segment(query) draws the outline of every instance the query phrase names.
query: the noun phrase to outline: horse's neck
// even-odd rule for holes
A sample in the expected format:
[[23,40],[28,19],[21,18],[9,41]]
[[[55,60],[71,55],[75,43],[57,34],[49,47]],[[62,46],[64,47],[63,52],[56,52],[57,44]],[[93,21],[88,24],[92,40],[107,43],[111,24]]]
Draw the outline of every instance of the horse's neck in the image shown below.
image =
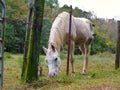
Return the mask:
[[49,39],[49,43],[48,48],[51,48],[51,44],[53,44],[58,52],[59,54],[60,51],[61,43],[58,33],[54,31],[51,31]]

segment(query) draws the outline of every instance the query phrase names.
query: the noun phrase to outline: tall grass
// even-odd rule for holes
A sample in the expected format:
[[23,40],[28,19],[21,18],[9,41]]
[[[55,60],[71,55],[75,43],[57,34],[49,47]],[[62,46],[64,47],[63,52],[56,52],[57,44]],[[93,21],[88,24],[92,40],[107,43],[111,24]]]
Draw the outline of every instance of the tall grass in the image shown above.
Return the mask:
[[11,54],[7,52],[5,52],[4,55],[4,60],[6,60],[12,58]]

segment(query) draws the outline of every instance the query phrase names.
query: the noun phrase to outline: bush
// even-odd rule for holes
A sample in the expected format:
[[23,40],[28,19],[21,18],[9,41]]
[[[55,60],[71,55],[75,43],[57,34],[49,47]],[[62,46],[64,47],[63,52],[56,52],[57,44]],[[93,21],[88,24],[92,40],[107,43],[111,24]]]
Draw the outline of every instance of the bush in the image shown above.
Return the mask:
[[91,54],[93,54],[102,53],[107,51],[111,53],[115,53],[115,46],[116,48],[115,44],[115,40],[111,40],[111,38],[108,38],[110,37],[106,34],[108,33],[107,30],[101,30],[99,26],[99,29],[97,26],[94,31],[95,31],[96,35],[93,40],[91,46]]

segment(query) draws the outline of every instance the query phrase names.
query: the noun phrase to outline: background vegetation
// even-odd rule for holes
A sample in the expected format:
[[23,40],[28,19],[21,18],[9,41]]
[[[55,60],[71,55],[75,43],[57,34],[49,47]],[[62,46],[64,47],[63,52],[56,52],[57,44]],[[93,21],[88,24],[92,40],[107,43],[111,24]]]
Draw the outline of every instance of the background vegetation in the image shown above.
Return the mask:
[[[81,8],[76,7],[74,8],[73,9],[73,15],[77,17],[84,17],[89,19],[96,25],[95,30],[95,32],[97,35],[93,41],[92,43],[91,50],[91,54],[95,54],[105,52],[103,51],[108,51],[112,53],[115,53],[116,41],[116,21],[113,19],[109,19],[97,18],[93,11],[89,11],[89,12],[79,9]],[[6,52],[17,53],[23,53],[24,42],[25,38],[25,34],[26,24],[22,25],[13,21],[7,20],[6,26],[5,37],[5,50]],[[41,46],[43,46],[47,47],[49,35],[50,29],[53,22],[55,18],[60,12],[65,11],[69,12],[69,6],[65,5],[63,7],[59,7],[59,5],[58,0],[46,0],[45,6],[43,26],[41,40]],[[20,21],[26,21],[27,17],[28,7],[27,3],[29,2],[26,0],[15,0],[17,1],[11,0],[6,0],[7,9],[7,13],[6,17],[16,21],[22,20]],[[80,52],[78,49],[78,47],[76,47],[75,54],[79,54]],[[41,53],[43,53],[42,50],[41,48]],[[65,48],[64,50],[66,50]]]

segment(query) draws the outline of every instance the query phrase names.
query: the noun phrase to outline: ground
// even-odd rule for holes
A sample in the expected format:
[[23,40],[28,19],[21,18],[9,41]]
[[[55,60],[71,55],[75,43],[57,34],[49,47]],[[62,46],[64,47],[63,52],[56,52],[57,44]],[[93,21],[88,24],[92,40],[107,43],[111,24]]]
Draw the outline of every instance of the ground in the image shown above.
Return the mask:
[[[23,57],[22,54],[15,54],[5,53],[4,66],[4,85],[2,89],[3,90],[120,90],[120,84],[119,86],[120,80],[120,69],[116,70],[115,69],[115,54],[111,54],[107,52],[104,53],[90,56],[89,67],[86,75],[81,75],[82,68],[83,62],[83,56],[77,55],[75,55],[75,65],[76,73],[74,78],[71,74],[71,73],[67,76],[66,75],[66,57],[63,53],[61,56],[62,60],[62,64],[58,77],[54,78],[49,78],[47,75],[48,70],[46,65],[44,61],[44,56],[41,55],[40,58],[41,63],[40,63],[43,68],[43,76],[40,77],[39,80],[30,84],[26,84],[21,81],[21,75],[22,61]],[[71,72],[71,68],[70,70]]]

